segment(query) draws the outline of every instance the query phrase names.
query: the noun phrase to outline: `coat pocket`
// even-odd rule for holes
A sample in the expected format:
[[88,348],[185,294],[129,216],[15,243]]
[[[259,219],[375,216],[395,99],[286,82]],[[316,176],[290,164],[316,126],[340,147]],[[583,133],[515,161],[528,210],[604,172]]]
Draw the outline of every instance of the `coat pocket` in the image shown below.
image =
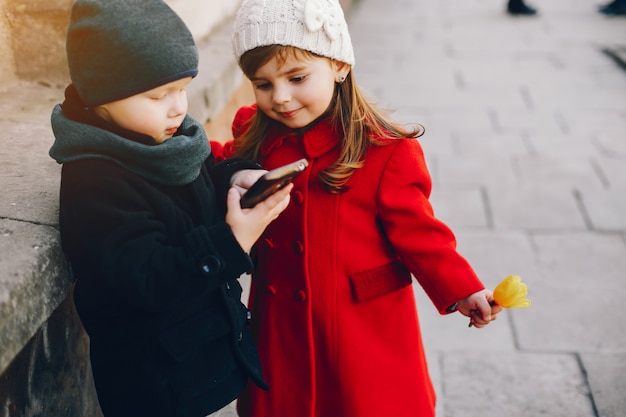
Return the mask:
[[159,339],[163,348],[175,362],[179,362],[184,360],[191,355],[197,350],[204,348],[213,341],[223,337],[228,334],[231,330],[228,317],[216,311],[208,311],[188,320],[176,327],[168,330],[160,334]]
[[211,409],[216,409],[224,398],[230,396],[234,398],[243,388],[245,381],[245,376],[239,368],[232,343],[230,334],[232,330],[227,317],[218,312],[214,311],[208,314],[203,314],[161,334],[159,338],[161,346],[168,356],[164,371],[165,376],[179,406],[191,410],[198,415],[207,415]]
[[358,302],[364,302],[390,293],[411,285],[412,281],[411,275],[408,269],[399,261],[395,261],[388,264],[362,271],[352,274],[349,278],[354,298]]

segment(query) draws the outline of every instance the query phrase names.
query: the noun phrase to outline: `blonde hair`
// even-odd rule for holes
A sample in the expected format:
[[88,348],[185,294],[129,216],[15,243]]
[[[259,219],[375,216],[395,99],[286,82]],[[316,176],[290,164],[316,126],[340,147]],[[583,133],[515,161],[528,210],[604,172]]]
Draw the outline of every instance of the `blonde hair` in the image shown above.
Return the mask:
[[[339,158],[331,165],[320,172],[320,178],[330,192],[339,193],[347,190],[345,185],[355,170],[362,167],[368,147],[383,145],[375,138],[382,137],[395,139],[421,136],[424,132],[423,126],[419,125],[409,131],[393,121],[366,98],[354,81],[350,72],[343,83],[336,85],[334,95],[328,111],[332,121],[339,124],[343,133]],[[258,69],[275,56],[279,66],[283,65],[289,56],[294,56],[298,59],[323,58],[313,53],[290,46],[271,45],[256,48],[245,52],[240,59],[240,66],[247,78],[252,78]],[[261,111],[257,109],[255,116],[249,121],[242,132],[236,132],[235,145],[235,156],[256,160],[259,156],[261,145],[266,136],[271,119]]]

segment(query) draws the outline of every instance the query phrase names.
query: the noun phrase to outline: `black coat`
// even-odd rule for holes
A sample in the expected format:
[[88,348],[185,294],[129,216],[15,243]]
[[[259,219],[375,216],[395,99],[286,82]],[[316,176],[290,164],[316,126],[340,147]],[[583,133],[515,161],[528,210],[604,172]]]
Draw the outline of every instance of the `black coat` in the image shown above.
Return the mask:
[[245,160],[223,165],[220,170],[215,170],[210,156],[205,162],[197,179],[187,185],[173,186],[157,184],[129,171],[118,164],[104,159],[82,159],[63,164],[60,198],[60,226],[63,247],[71,262],[76,279],[74,299],[79,315],[91,340],[91,360],[98,396],[105,416],[117,417],[124,416],[204,416],[227,404],[238,396],[250,377],[259,385],[265,387],[256,351],[247,329],[248,311],[240,301],[241,287],[236,278],[252,268],[251,260],[238,244],[218,207],[214,185],[209,173],[218,174],[222,195],[227,187],[225,182],[236,169],[257,167]]

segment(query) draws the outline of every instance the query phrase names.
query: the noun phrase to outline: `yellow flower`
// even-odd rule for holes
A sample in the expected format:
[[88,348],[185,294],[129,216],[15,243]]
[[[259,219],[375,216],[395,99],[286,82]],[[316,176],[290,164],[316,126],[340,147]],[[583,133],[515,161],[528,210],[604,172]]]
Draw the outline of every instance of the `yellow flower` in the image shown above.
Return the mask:
[[521,282],[521,278],[516,275],[510,275],[503,280],[494,290],[493,295],[496,304],[502,307],[509,308],[528,308],[532,303],[526,298],[528,290],[527,289],[527,285]]

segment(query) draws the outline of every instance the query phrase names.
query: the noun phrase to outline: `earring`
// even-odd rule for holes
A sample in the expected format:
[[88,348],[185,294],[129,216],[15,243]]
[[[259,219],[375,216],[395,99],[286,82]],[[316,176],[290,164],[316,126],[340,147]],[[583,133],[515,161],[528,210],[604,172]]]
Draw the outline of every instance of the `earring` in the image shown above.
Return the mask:
[[338,83],[342,84],[345,80],[346,77],[342,75],[340,76],[338,76],[337,81]]

